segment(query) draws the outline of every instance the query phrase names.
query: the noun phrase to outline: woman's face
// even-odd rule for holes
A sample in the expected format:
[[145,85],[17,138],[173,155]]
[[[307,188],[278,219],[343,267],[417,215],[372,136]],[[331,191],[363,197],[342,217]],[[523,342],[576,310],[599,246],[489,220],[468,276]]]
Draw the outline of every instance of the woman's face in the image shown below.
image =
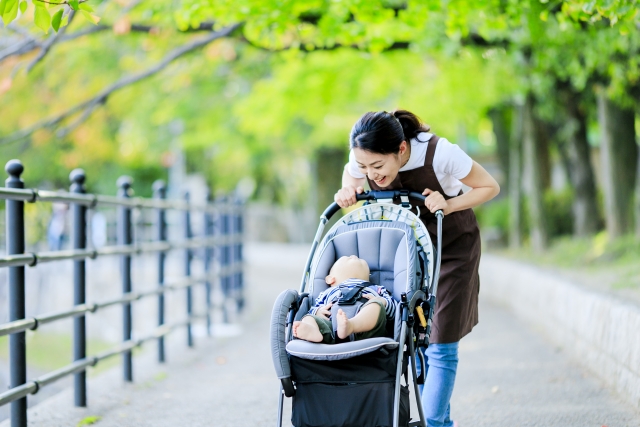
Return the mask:
[[402,158],[407,149],[407,145],[404,140],[400,146],[400,151],[396,154],[380,154],[358,148],[353,149],[354,155],[360,172],[367,175],[370,180],[375,182],[379,187],[384,188],[390,185],[394,180],[398,174],[399,170],[402,166]]

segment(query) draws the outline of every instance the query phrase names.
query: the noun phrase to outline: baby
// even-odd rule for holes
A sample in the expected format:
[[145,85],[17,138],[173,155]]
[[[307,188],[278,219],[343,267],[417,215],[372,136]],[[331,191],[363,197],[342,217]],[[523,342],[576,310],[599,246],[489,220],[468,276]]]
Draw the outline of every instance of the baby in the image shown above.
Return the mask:
[[392,297],[384,287],[374,285],[368,282],[370,274],[369,266],[365,260],[353,255],[341,257],[335,262],[325,280],[330,287],[321,293],[315,301],[314,307],[301,320],[293,323],[293,335],[297,338],[313,342],[331,344],[336,343],[331,318],[331,307],[342,295],[341,289],[347,290],[363,284],[366,286],[362,292],[362,296],[369,300],[361,308],[357,315],[349,319],[341,308],[337,313],[337,335],[339,339],[344,339],[355,333],[356,340],[374,337],[385,337],[387,318],[392,319],[395,313],[395,304]]

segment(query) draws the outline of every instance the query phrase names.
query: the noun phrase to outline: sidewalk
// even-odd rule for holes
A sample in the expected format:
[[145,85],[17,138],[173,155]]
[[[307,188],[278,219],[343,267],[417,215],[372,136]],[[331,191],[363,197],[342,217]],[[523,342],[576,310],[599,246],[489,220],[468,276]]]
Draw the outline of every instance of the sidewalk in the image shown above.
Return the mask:
[[[308,250],[306,246],[264,245],[248,245],[246,252],[248,267],[248,304],[239,335],[214,338],[196,337],[196,349],[185,349],[185,333],[177,332],[172,337],[166,366],[160,366],[154,361],[155,347],[150,345],[147,353],[135,358],[135,384],[122,384],[120,368],[89,382],[89,408],[73,408],[72,390],[65,391],[30,410],[29,426],[74,426],[86,416],[96,415],[102,417],[95,426],[223,426],[275,426],[279,383],[274,374],[269,347],[269,319],[272,302],[280,291],[286,288],[297,289]],[[505,309],[490,303],[481,294],[480,325],[461,342],[459,372],[452,402],[452,414],[462,427],[536,426],[549,427],[640,427],[640,414],[613,394],[588,372],[576,366],[564,349],[555,347]],[[233,334],[234,330],[229,328],[219,332]],[[418,416],[414,408],[412,417]]]

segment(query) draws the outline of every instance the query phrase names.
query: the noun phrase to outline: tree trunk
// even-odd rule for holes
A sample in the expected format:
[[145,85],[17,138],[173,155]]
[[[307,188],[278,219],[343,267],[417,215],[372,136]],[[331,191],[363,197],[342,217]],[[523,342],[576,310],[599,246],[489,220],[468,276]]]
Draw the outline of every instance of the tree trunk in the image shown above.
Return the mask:
[[612,102],[607,96],[604,90],[600,90],[597,96],[598,116],[601,138],[601,161],[603,188],[605,207],[605,217],[606,229],[611,239],[615,238],[632,231],[633,221],[633,199],[635,186],[638,157],[638,150],[635,139],[635,116],[633,110],[622,108]]
[[523,106],[515,104],[514,109],[511,130],[509,156],[509,173],[507,181],[509,182],[509,209],[510,213],[509,222],[509,246],[512,248],[519,248],[522,244],[522,168]]
[[528,184],[527,189],[529,204],[529,210],[531,230],[531,240],[532,246],[535,251],[541,251],[547,247],[548,243],[547,220],[544,207],[545,173],[549,173],[545,165],[545,154],[542,149],[549,147],[542,138],[542,129],[535,117],[534,108],[534,99],[530,94],[526,99],[523,114],[523,136],[524,160],[528,174]]
[[[533,120],[535,136],[535,143],[534,148],[536,152],[537,164],[537,173],[539,176],[539,183],[542,190],[542,195],[551,185],[551,167],[550,142],[553,138],[555,134],[555,129],[549,124],[539,119],[533,110]],[[535,101],[534,99],[532,105],[535,106]]]
[[[635,219],[636,237],[640,238],[640,177],[636,177],[635,200]],[[640,173],[640,150],[638,150],[637,173]]]
[[574,189],[575,195],[572,208],[573,218],[573,232],[575,236],[582,237],[594,234],[598,228],[598,215],[594,174],[590,154],[590,149],[587,138],[587,119],[585,114],[579,106],[579,95],[567,87],[561,92],[568,117],[562,135],[566,137],[565,152],[569,179]]
[[509,166],[510,162],[509,143],[509,111],[513,107],[501,106],[489,110],[488,115],[492,122],[493,130],[496,140],[496,152],[501,169],[503,173],[503,178],[500,184],[508,195],[509,194],[510,174],[510,170]]
[[331,147],[324,147],[316,150],[316,167],[317,181],[316,183],[317,193],[316,197],[318,209],[318,217],[334,200],[334,195],[342,187],[342,175],[344,167],[347,161],[347,154],[346,149]]

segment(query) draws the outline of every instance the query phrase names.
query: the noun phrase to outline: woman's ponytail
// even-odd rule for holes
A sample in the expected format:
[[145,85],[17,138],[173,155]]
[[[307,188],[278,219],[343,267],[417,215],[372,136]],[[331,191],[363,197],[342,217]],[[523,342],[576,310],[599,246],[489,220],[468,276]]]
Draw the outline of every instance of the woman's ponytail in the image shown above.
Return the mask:
[[390,113],[399,121],[402,128],[405,139],[408,143],[412,139],[417,137],[418,134],[422,132],[429,132],[431,127],[421,122],[419,118],[414,114],[406,110],[395,110]]
[[354,125],[350,134],[350,149],[359,148],[368,151],[381,154],[398,154],[402,140],[408,143],[421,132],[428,132],[431,128],[427,125],[423,124],[417,116],[410,112],[405,110],[396,110],[391,113],[384,111],[365,113]]

